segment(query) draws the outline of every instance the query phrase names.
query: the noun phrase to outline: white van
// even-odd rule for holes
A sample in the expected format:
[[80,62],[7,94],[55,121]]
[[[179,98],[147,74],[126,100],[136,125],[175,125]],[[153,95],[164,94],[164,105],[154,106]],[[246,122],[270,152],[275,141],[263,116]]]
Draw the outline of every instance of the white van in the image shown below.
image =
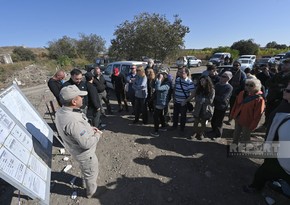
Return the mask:
[[113,89],[113,86],[111,82],[111,77],[114,68],[118,68],[122,74],[126,77],[127,77],[130,72],[131,67],[134,65],[138,66],[139,65],[143,65],[144,69],[147,65],[147,62],[139,61],[119,61],[115,62],[109,63],[103,72],[104,79],[106,80],[107,87]]
[[256,60],[256,55],[242,55],[238,58],[241,59],[248,59],[251,60],[254,64]]

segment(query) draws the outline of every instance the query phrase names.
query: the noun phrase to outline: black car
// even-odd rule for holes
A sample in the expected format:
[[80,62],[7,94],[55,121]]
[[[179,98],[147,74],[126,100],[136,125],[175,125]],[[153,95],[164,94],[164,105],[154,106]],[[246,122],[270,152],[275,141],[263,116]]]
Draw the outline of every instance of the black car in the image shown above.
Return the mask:
[[254,65],[255,68],[259,68],[263,65],[269,65],[270,59],[271,58],[259,58],[261,59],[257,59]]
[[219,75],[226,71],[231,71],[233,66],[231,65],[221,65],[223,66],[218,66],[217,69],[218,74],[219,72]]
[[192,73],[191,76],[192,82],[193,80],[194,85],[197,85],[199,79],[202,75],[202,72],[195,72],[197,73]]

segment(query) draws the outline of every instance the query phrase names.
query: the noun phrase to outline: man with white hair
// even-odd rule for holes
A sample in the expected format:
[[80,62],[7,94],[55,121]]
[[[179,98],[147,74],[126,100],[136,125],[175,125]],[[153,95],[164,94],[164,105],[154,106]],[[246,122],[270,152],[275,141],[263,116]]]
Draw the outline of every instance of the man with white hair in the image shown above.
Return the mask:
[[88,199],[94,196],[96,192],[97,188],[98,164],[98,160],[95,152],[97,144],[101,136],[101,132],[95,127],[91,127],[85,114],[80,109],[83,103],[83,97],[87,95],[87,91],[82,91],[75,85],[69,85],[61,89],[60,94],[60,99],[63,106],[56,112],[56,117],[55,121],[58,132],[62,139],[64,143],[65,147],[76,160],[80,165],[80,167],[85,182],[86,188],[86,192]]

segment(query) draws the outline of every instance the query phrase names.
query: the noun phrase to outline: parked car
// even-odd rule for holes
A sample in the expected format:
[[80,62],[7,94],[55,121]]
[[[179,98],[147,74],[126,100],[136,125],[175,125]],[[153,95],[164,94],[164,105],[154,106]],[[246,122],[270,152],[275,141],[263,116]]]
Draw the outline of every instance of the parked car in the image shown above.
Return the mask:
[[227,71],[231,71],[233,67],[232,65],[221,65],[223,66],[218,66],[217,68],[217,72],[219,73],[220,76],[223,72]]
[[224,60],[227,56],[227,58],[231,58],[231,54],[229,53],[215,53],[209,60],[209,62],[211,62],[217,66],[223,65],[224,64]]
[[113,86],[111,81],[111,77],[114,68],[118,68],[122,74],[126,77],[130,72],[131,67],[134,65],[138,66],[139,65],[143,65],[144,69],[147,65],[147,63],[142,61],[119,61],[115,62],[109,63],[103,72],[104,79],[106,80],[107,87],[113,89]]
[[286,53],[279,53],[281,54],[277,54],[273,57],[278,61],[279,61],[284,58],[284,55],[285,57]]
[[290,51],[288,51],[288,53],[287,51],[283,57],[283,59],[290,58]]
[[105,69],[108,64],[115,61],[114,59],[106,57],[99,57],[95,59],[95,65],[98,65],[102,71]]
[[261,65],[265,65],[266,63],[268,66],[271,58],[259,58],[261,59],[257,59],[254,65],[254,67],[255,67],[259,68]]
[[256,55],[242,55],[238,58],[241,59],[249,59],[253,61],[254,64],[256,60]]
[[197,67],[201,66],[202,62],[202,60],[198,59],[194,56],[181,56],[183,57],[179,57],[176,62],[176,65],[179,67],[184,66],[188,66],[188,62],[190,67],[196,66]]
[[154,64],[159,67],[163,64],[162,63],[160,60],[154,60]]
[[194,85],[197,86],[199,79],[202,75],[202,72],[196,72],[191,74],[191,78],[193,82]]
[[241,64],[240,68],[243,72],[246,68],[250,68],[252,70],[254,66],[254,61],[252,59],[248,58],[239,58],[238,60]]

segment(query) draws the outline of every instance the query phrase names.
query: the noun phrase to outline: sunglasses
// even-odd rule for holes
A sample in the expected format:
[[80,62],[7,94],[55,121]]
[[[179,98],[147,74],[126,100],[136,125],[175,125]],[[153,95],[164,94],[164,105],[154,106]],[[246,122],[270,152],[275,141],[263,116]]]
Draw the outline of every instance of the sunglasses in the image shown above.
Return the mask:
[[283,89],[284,92],[289,93],[290,93],[290,89],[285,89],[287,88]]
[[137,69],[136,71],[139,72],[137,71],[142,71]]
[[253,84],[245,84],[245,86],[251,87],[255,87],[254,86]]
[[241,66],[239,64],[235,64],[232,66],[236,67]]
[[223,75],[220,77],[225,78],[229,78],[227,76]]

